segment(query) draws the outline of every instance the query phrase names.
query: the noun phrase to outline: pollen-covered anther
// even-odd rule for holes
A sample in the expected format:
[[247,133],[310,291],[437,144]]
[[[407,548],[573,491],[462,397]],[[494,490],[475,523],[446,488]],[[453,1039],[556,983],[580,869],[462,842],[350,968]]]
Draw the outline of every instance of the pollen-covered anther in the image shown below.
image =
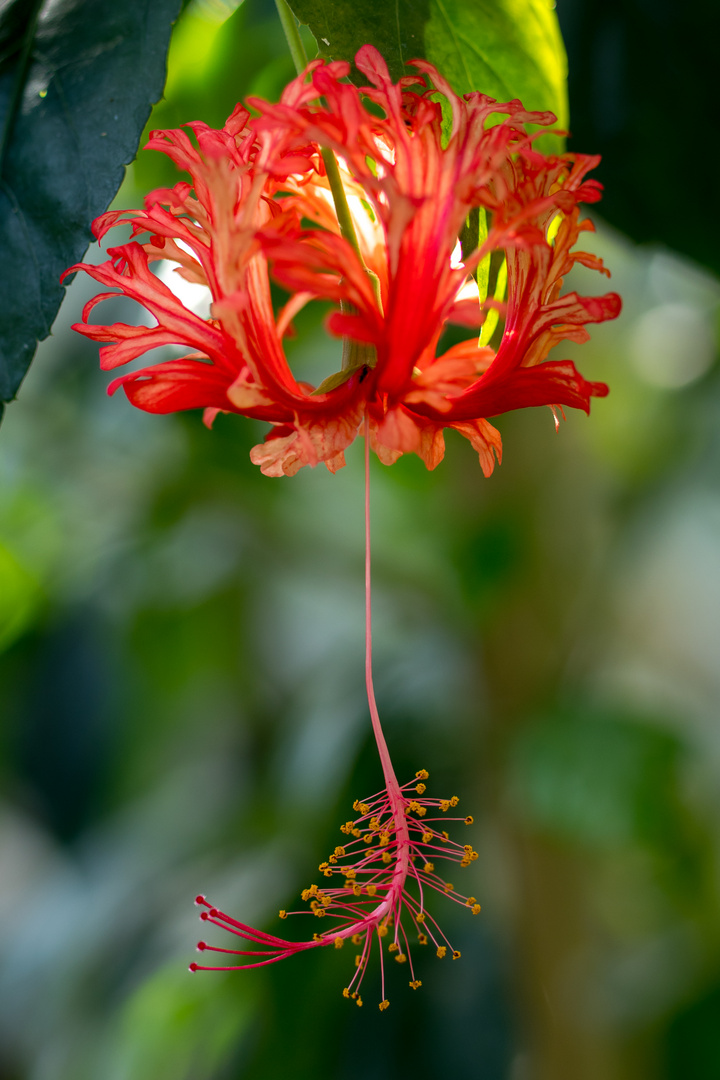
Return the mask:
[[345,876],[348,880],[352,880],[356,878],[357,874],[356,870],[354,868],[350,868],[345,871]]
[[354,821],[349,821],[340,827],[340,831],[347,835],[351,834],[354,828]]
[[446,946],[439,946],[436,951],[436,955],[440,958],[444,958],[446,954],[447,950]]
[[427,945],[428,941],[427,935],[423,933],[418,933],[418,944],[423,945]]
[[400,952],[395,957],[395,961],[401,964],[407,962],[407,957],[404,953]]
[[360,838],[362,834],[359,828],[353,828],[351,831],[352,836],[356,838]]
[[377,928],[378,937],[382,938],[387,936],[388,932],[388,927],[385,925],[379,925]]
[[432,832],[429,831],[422,834],[422,842],[426,844],[432,840],[433,836]]
[[308,901],[313,897],[317,896],[318,889],[317,885],[313,884],[311,886],[305,889],[301,893],[301,897],[303,901]]
[[454,960],[456,960],[460,958],[462,953],[458,950],[453,950],[452,956]]
[[409,987],[415,990],[422,986],[422,981],[418,979],[414,979],[409,982]]
[[369,829],[376,831],[381,828],[381,823],[379,817],[372,817],[369,822]]
[[421,796],[426,790],[426,785],[423,783],[418,783],[415,788],[415,792]]
[[355,967],[359,968],[362,964],[362,954],[356,954],[354,960]]
[[366,891],[369,896],[375,896],[377,891],[377,886],[373,885],[374,884],[370,884],[366,886]]
[[474,896],[471,896],[467,898],[465,902],[466,906],[471,907],[478,902]]
[[423,873],[430,873],[434,871],[434,864],[431,862],[426,862],[423,867]]
[[280,919],[286,919],[287,917],[287,912],[285,909],[281,909],[278,914]]
[[363,803],[358,800],[353,801],[353,809],[357,812],[363,815],[367,814],[371,808],[367,804]]
[[324,862],[320,864],[319,863],[318,870],[324,873],[325,871],[329,869],[329,864],[328,862]]
[[427,780],[429,777],[429,773],[426,769],[422,769],[417,771],[415,775],[417,780]]
[[392,953],[397,952],[399,948],[397,942],[393,942],[388,946],[388,951]]
[[362,887],[358,883],[354,883],[352,887],[352,891],[354,896],[359,897],[362,893]]
[[345,998],[350,999],[351,995],[349,988],[345,987],[347,988],[343,988],[342,992],[342,996]]
[[479,904],[474,904],[471,909],[472,915],[476,915],[480,914],[481,910],[481,905]]
[[336,936],[334,940],[334,945],[335,949],[339,949],[343,947],[344,943],[344,939],[340,936]]
[[458,805],[459,801],[459,797],[455,796],[451,796],[450,802],[450,806],[454,808]]
[[336,858],[340,858],[345,856],[346,852],[345,847],[341,846],[336,846],[333,853]]
[[452,883],[445,882],[443,885],[444,889],[448,892],[453,891],[454,887]]
[[447,812],[451,805],[451,800],[440,800],[439,806],[442,812]]
[[425,816],[426,812],[426,808],[420,804],[417,800],[411,800],[408,804],[406,808],[406,813],[412,812],[417,814],[417,816],[421,817]]
[[475,819],[471,816],[473,815],[468,815],[464,820],[465,824],[469,825],[473,824],[474,820]]
[[392,855],[387,851],[382,852],[382,861],[388,865],[392,860]]
[[389,1006],[390,1002],[386,999],[379,1003],[379,1010],[382,1011],[386,1010]]
[[415,920],[419,923],[424,923],[426,917],[425,913],[421,911],[417,915]]
[[386,832],[381,832],[378,837],[378,842],[379,846],[387,846],[390,842],[391,838],[390,834]]
[[357,933],[351,936],[351,940],[352,944],[356,945],[360,945],[362,940],[362,934]]
[[358,995],[357,999],[356,1000],[356,1004],[358,1007],[362,1007],[363,1003],[362,998]]

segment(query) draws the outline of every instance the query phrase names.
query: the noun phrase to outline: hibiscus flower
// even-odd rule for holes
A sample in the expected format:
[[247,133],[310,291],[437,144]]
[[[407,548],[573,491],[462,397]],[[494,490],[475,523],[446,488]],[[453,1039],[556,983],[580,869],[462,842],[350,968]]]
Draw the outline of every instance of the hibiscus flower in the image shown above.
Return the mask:
[[[344,451],[368,419],[372,447],[385,464],[414,451],[433,469],[444,456],[444,428],[455,428],[472,442],[487,476],[501,455],[500,435],[487,418],[532,405],[589,409],[590,398],[608,393],[605,384],[585,381],[570,360],[547,360],[549,349],[563,340],[586,341],[586,324],[616,317],[621,303],[616,293],[593,297],[561,292],[563,279],[577,261],[607,273],[597,257],[572,250],[579,234],[593,225],[580,217],[580,204],[599,200],[601,186],[586,176],[599,158],[572,154],[549,156],[536,151],[528,126],[544,128],[555,122],[553,114],[527,112],[518,100],[502,104],[476,92],[459,99],[433,66],[414,60],[415,73],[393,83],[378,50],[364,45],[355,61],[369,85],[360,89],[346,81],[349,64],[314,60],[274,104],[252,99],[257,118],[239,105],[220,132],[196,122],[184,130],[154,132],[148,145],[167,154],[192,180],[147,195],[144,210],[107,212],[93,224],[98,239],[119,223],[131,224],[133,241],[109,250],[110,260],[101,266],[76,265],[107,287],[138,301],[157,321],[153,326],[91,324],[87,321],[96,304],[116,294],[105,291],[88,302],[76,330],[101,343],[101,366],[111,370],[160,345],[184,345],[189,354],[119,376],[108,390],[122,386],[132,404],[155,413],[202,407],[209,425],[220,410],[270,422],[272,430],[250,456],[267,475],[295,474],[303,465],[324,462],[332,472],[344,464]],[[345,341],[341,367],[317,387],[295,378],[282,345],[297,312],[312,299],[335,305],[327,329]],[[206,286],[213,300],[207,320],[185,306],[154,271],[159,260],[169,261],[184,280]],[[356,239],[352,242],[340,227],[322,151],[333,151]],[[441,351],[443,333],[452,322],[475,330],[472,337]],[[282,309],[273,308],[270,276],[290,293]],[[451,122],[447,131],[437,93],[443,96]]]

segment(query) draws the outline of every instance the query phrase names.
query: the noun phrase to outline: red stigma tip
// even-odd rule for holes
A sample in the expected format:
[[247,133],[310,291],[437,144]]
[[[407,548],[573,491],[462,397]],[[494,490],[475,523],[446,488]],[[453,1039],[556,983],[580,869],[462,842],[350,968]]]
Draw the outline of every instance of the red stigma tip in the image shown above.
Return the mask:
[[203,911],[200,915],[201,920],[208,920],[209,918],[209,913],[205,911]]
[[198,969],[198,965],[193,962],[189,964],[188,970],[193,973],[197,971]]
[[203,895],[197,895],[194,901],[196,905],[201,905],[205,904],[205,896]]
[[207,947],[206,943],[204,941],[200,941],[197,945],[197,950],[200,951],[204,951]]
[[217,908],[211,908],[208,914],[213,917],[218,917],[220,913]]

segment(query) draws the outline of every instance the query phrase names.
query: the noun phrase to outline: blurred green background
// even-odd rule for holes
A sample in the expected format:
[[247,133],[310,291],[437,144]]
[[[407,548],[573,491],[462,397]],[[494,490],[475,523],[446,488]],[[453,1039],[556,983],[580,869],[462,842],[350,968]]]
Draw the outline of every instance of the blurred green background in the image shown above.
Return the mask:
[[[209,433],[196,413],[153,418],[105,395],[94,346],[69,331],[93,285],[78,278],[0,432],[0,863],[0,1080],[380,1080],[445,1076],[491,1080],[713,1080],[720,1077],[719,783],[720,779],[720,453],[717,354],[720,283],[708,271],[658,243],[639,247],[601,222],[588,244],[605,257],[626,307],[619,322],[595,328],[591,344],[570,351],[587,377],[609,381],[612,395],[555,429],[548,409],[500,418],[506,460],[486,481],[468,444],[449,436],[447,458],[432,475],[413,457],[373,470],[376,683],[381,714],[400,779],[428,767],[431,794],[460,794],[480,857],[462,882],[484,905],[479,920],[439,899],[432,909],[464,957],[456,964],[419,956],[420,992],[391,980],[389,1011],[377,1012],[373,969],[366,976],[362,1011],[342,999],[350,957],[325,949],[263,970],[225,975],[186,973],[200,929],[192,899],[200,891],[247,923],[302,936],[305,925],[277,922],[336,842],[352,801],[380,786],[363,689],[362,445],[354,445],[340,474],[305,470],[293,479],[265,479],[247,459],[264,426],[222,415]],[[240,95],[277,96],[293,70],[271,8],[256,0],[241,7],[191,4],[174,30],[166,98],[153,113],[152,128],[199,118],[220,126]],[[337,369],[340,345],[324,336],[321,311],[300,320],[292,362],[312,379]],[[138,206],[144,190],[175,179],[162,156],[144,153],[130,170],[115,205]],[[570,287],[603,292],[602,279],[582,269]],[[108,317],[132,318],[120,300]]]

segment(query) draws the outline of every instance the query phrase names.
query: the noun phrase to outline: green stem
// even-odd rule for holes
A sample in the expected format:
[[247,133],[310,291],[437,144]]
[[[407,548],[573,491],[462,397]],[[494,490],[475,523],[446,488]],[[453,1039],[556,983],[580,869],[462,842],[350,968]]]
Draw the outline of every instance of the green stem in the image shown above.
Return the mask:
[[297,21],[286,0],[275,0],[276,6],[282,26],[297,73],[301,74],[305,69],[308,63],[308,57],[300,35]]
[[[342,183],[338,166],[333,152],[328,148],[323,148],[321,152],[335,206],[341,234],[351,245],[364,266],[357,237]],[[300,35],[297,21],[286,0],[275,0],[276,6],[296,70],[300,74],[304,71],[308,63],[308,58]]]

